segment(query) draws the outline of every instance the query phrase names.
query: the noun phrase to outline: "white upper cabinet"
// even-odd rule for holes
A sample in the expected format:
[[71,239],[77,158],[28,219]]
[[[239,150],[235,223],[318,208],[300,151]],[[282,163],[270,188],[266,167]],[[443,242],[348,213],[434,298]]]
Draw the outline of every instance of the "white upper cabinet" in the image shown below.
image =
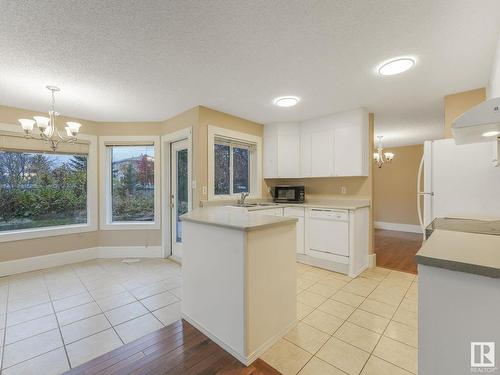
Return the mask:
[[311,169],[312,173],[311,172],[312,177],[329,177],[334,175],[334,131],[329,129],[311,133],[311,161],[312,165]]
[[312,177],[312,163],[311,159],[312,155],[312,143],[311,138],[312,138],[310,133],[301,133],[300,138],[300,173],[301,177]]
[[266,125],[264,129],[264,178],[293,178],[300,177],[300,143],[299,124],[295,123],[278,124]]
[[263,152],[263,172],[264,178],[274,178],[278,176],[277,173],[277,129],[272,126],[264,126]]
[[298,134],[293,135],[278,135],[278,176],[286,178],[300,177],[300,161],[300,139]]
[[335,171],[335,176],[368,176],[368,171],[367,155],[368,151],[368,135],[364,135],[362,126],[357,124],[348,126],[336,128],[334,138],[334,149]]
[[369,132],[368,112],[361,108],[298,123],[289,123],[265,125],[264,132],[264,178],[325,177],[346,176],[368,176],[371,151],[368,150]]

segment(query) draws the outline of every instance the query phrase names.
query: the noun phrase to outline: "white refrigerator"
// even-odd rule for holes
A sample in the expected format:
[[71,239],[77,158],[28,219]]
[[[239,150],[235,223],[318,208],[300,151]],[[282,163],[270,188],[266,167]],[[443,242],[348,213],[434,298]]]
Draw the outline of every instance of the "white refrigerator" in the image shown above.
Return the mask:
[[[460,145],[456,145],[454,139],[444,139],[424,142],[424,153],[418,174],[417,189],[417,202],[420,224],[424,233],[424,229],[435,217],[446,217],[485,219],[500,219],[500,167],[498,167],[498,142],[477,143]],[[423,190],[420,182],[423,177]]]

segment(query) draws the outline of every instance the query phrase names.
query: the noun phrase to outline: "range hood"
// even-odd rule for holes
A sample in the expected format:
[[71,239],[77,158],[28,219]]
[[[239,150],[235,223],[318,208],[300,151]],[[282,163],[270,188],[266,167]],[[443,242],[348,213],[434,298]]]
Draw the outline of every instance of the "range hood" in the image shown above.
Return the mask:
[[462,144],[494,141],[499,139],[500,135],[500,96],[486,101],[472,108],[457,118],[452,124],[452,130],[456,144]]

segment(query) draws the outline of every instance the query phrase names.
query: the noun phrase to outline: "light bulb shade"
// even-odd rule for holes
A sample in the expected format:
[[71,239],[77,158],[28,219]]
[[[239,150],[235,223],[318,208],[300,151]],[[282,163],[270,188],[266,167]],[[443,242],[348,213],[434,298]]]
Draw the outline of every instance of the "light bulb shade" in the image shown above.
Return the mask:
[[393,160],[394,156],[394,154],[390,152],[386,152],[384,155],[387,160],[389,161]]
[[33,126],[34,128],[35,121],[31,119],[20,119],[18,120],[21,125],[22,129],[26,132],[29,133],[33,131]]
[[67,122],[67,127],[73,135],[78,133],[81,126],[81,124],[77,122]]
[[37,125],[40,130],[43,131],[48,127],[50,122],[50,118],[42,116],[35,116],[33,117],[36,122]]
[[374,160],[378,161],[380,159],[380,155],[377,153],[375,153],[373,154]]

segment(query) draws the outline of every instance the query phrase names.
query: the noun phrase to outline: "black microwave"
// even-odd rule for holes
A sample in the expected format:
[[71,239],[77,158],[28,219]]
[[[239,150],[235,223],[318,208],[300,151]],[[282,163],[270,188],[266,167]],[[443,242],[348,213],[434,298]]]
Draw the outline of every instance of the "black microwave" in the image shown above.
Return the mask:
[[274,187],[274,193],[273,197],[275,202],[280,203],[303,203],[305,200],[305,187],[302,185],[278,185]]

